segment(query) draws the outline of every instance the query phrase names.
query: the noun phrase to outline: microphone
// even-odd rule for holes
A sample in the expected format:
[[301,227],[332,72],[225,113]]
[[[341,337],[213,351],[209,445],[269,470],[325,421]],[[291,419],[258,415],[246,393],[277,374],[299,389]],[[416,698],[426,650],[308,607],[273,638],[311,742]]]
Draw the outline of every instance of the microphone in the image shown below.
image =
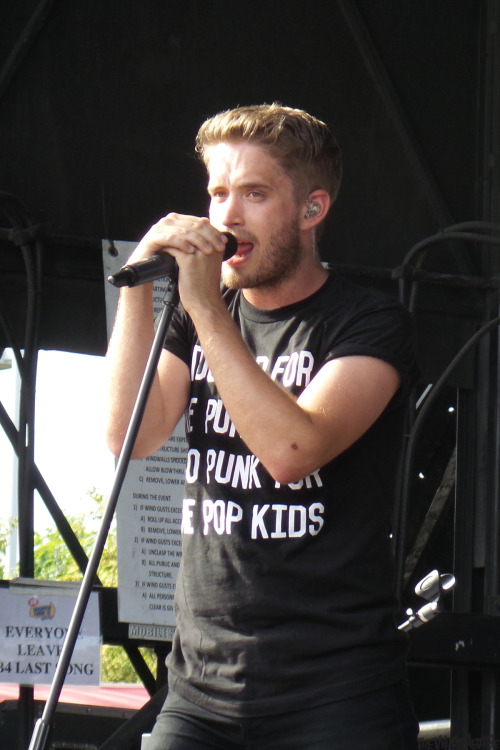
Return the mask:
[[[107,280],[116,287],[132,287],[153,281],[166,276],[177,277],[177,263],[174,257],[167,253],[162,253],[150,257],[142,261],[124,266],[116,273],[109,276]],[[229,232],[222,232],[228,239],[224,253],[224,261],[233,256],[237,249],[237,241],[234,235]]]

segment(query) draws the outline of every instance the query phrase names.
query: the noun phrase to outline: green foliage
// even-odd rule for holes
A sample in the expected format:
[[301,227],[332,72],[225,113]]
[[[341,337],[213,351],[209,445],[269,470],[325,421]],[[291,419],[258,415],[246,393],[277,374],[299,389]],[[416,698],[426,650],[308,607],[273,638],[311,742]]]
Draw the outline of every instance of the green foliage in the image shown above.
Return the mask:
[[[68,550],[58,530],[53,527],[45,531],[43,535],[35,532],[34,546],[35,566],[35,578],[46,580],[80,581],[83,576]],[[90,513],[73,515],[67,519],[87,555],[90,555],[105,505],[104,497],[94,489],[88,495],[95,502],[95,506]],[[124,650],[119,646],[103,645],[101,655],[101,682],[140,682]],[[114,522],[110,529],[97,573],[100,580],[104,586],[113,587],[117,586],[117,551],[116,528]],[[153,649],[141,649],[142,653],[150,669],[154,672],[156,662]]]
[[[105,683],[119,682],[130,683],[138,683],[140,681],[132,665],[121,646],[103,645],[101,653],[101,681]],[[153,649],[147,648],[140,648],[141,653],[153,675],[156,671],[156,658]]]
[[[35,568],[35,578],[50,580],[79,581],[82,577],[81,572],[70,554],[59,532],[56,528],[45,529],[43,536],[35,531],[34,542]],[[105,502],[104,497],[94,489],[88,495],[95,503],[95,508],[86,514],[79,514],[69,517],[68,521],[85,552],[89,556],[92,549],[100,519],[103,513]],[[98,571],[98,576],[104,586],[117,586],[116,547],[116,529],[113,523],[108,535],[105,548],[102,555]]]
[[2,559],[6,552],[10,535],[17,525],[16,520],[11,518],[7,519],[0,518],[0,579],[5,579],[6,577],[5,565],[3,564]]
[[[0,519],[0,556],[1,556],[5,555],[9,532],[6,522],[2,519]],[[0,577],[2,580],[5,576],[4,566],[2,562],[2,558],[0,557]]]

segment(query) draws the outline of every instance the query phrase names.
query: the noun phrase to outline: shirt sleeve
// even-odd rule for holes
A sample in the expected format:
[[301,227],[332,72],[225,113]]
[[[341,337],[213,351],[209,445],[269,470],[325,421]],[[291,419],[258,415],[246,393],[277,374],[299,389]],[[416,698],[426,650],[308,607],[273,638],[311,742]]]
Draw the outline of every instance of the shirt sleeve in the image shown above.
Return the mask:
[[194,327],[189,317],[180,303],[175,307],[163,345],[165,349],[172,353],[184,362],[190,367],[191,365],[191,353],[194,334]]
[[331,347],[325,361],[347,356],[371,356],[387,362],[397,369],[402,381],[403,390],[407,391],[413,387],[418,380],[419,372],[416,360],[415,330],[411,315],[404,307],[395,301],[382,303],[370,309],[363,309],[349,319],[345,326],[339,330],[331,343]]

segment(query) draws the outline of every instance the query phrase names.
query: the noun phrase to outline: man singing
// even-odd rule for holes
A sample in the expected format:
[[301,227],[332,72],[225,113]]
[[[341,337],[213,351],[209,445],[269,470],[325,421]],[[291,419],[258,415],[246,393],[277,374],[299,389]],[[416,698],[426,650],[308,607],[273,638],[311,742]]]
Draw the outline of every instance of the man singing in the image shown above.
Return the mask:
[[[342,169],[340,150],[327,125],[305,112],[276,104],[237,108],[212,117],[201,126],[195,146],[208,172],[209,219],[172,213],[159,220],[140,242],[128,262],[133,263],[164,251],[178,261],[180,303],[173,316],[133,456],[144,457],[160,448],[185,412],[189,445],[182,524],[183,555],[176,591],[176,631],[169,660],[169,694],[151,735],[152,750],[224,748],[238,750],[416,750],[418,727],[408,699],[405,677],[405,637],[395,627],[390,525],[403,423],[409,391],[416,378],[411,319],[392,297],[348,283],[320,261],[317,237],[338,192]],[[119,453],[154,336],[151,284],[123,289],[108,355],[110,370],[108,441],[113,452]],[[235,235],[239,249],[223,262],[226,239],[222,231]]]

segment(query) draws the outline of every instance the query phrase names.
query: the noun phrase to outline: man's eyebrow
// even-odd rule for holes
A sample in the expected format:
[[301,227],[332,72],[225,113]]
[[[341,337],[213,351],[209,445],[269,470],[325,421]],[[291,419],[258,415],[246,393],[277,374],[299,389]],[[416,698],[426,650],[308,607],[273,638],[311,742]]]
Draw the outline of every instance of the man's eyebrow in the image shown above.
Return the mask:
[[[235,187],[238,189],[257,189],[261,190],[265,189],[269,189],[269,184],[262,182],[250,182],[236,183]],[[208,193],[209,192],[222,189],[227,191],[227,187],[223,184],[218,184],[215,182],[211,183],[209,182],[207,186]]]
[[250,182],[246,183],[242,183],[242,184],[238,186],[247,189],[268,189],[269,187],[270,186],[266,183],[262,182]]

